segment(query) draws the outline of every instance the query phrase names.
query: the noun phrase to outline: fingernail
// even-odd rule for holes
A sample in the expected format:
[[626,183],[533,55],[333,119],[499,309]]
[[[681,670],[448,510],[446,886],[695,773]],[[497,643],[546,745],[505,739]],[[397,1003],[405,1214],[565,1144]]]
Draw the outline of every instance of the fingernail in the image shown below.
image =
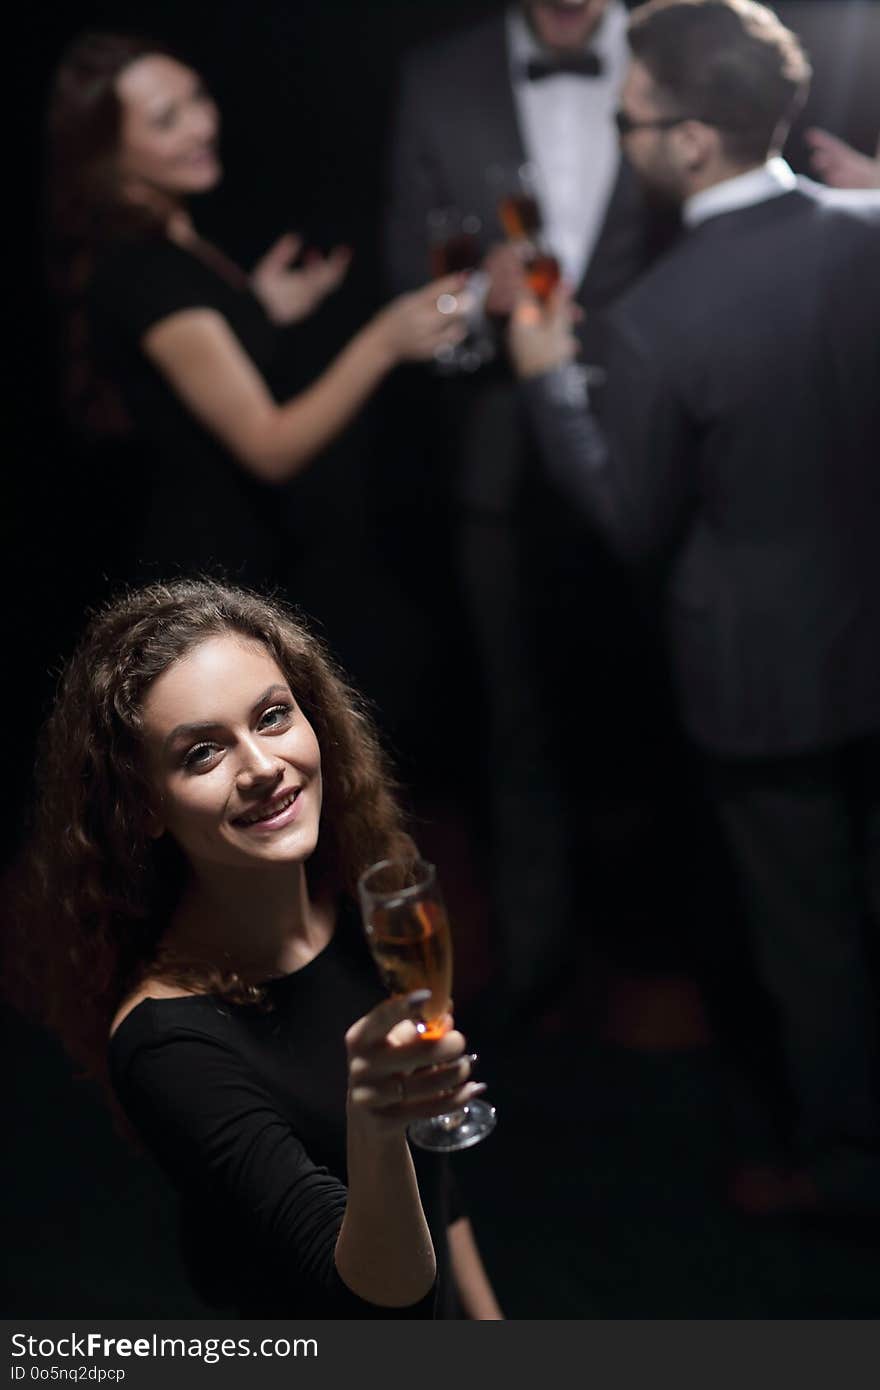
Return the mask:
[[479,1060],[479,1054],[476,1052],[472,1052],[467,1054],[466,1055],[466,1060],[468,1060],[472,1067],[476,1065]]
[[431,993],[430,989],[422,989],[411,992],[406,998],[406,1003],[411,1008],[425,1002],[431,997]]
[[487,1090],[487,1083],[479,1082],[481,1083],[471,1083],[468,1088],[468,1098],[484,1092]]

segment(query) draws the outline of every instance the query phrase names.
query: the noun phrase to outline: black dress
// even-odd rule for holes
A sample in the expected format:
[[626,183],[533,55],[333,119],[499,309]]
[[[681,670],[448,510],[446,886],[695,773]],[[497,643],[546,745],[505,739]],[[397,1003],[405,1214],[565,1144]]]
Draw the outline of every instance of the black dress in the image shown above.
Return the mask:
[[142,1001],[121,1022],[109,1043],[110,1074],[119,1102],[146,1146],[182,1194],[182,1247],[189,1274],[201,1298],[224,1316],[346,1318],[394,1317],[453,1318],[460,1316],[449,1267],[446,1228],[462,1213],[445,1157],[413,1150],[422,1202],[436,1251],[438,1271],[435,1287],[423,1301],[404,1309],[383,1309],[352,1294],[335,1270],[334,1249],[346,1202],[346,1123],[347,1066],[344,1033],[385,995],[352,908],[343,911],[329,944],[303,968],[266,984],[269,1008],[230,1005],[210,995]]
[[285,543],[278,519],[278,491],[258,480],[199,422],[143,352],[142,338],[153,325],[183,309],[208,308],[221,314],[260,374],[266,379],[274,360],[278,334],[244,279],[239,283],[161,234],[116,242],[99,257],[89,286],[88,315],[96,364],[120,393],[143,447],[144,476],[122,482],[128,502],[132,549],[129,577],[139,582],[201,572],[259,586],[283,580]]

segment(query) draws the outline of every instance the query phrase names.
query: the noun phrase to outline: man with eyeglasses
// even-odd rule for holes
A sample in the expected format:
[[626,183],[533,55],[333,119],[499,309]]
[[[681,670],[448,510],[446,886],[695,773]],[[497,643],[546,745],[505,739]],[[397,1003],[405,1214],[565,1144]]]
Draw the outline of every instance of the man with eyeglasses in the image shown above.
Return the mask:
[[[564,294],[546,311],[524,295],[513,317],[510,345],[547,465],[621,557],[650,567],[662,586],[670,657],[685,725],[699,751],[738,880],[754,955],[775,1016],[794,1117],[789,1164],[742,1171],[733,1196],[754,1210],[796,1209],[823,1203],[880,1207],[880,1081],[870,941],[880,946],[880,195],[839,194],[795,177],[779,155],[791,118],[806,95],[811,70],[798,41],[766,7],[745,0],[650,0],[629,22],[631,60],[616,121],[628,156],[645,181],[682,204],[688,235],[612,311],[606,399],[599,419],[578,381],[574,339]],[[741,1041],[753,1022],[741,1019]]]

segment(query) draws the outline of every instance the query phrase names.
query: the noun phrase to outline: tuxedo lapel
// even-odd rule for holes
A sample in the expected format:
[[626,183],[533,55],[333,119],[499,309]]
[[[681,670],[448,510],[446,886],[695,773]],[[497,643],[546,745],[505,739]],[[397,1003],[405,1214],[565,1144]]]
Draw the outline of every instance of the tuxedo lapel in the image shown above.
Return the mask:
[[626,288],[646,262],[647,252],[645,229],[644,201],[635,175],[627,160],[621,158],[616,178],[595,245],[576,296],[581,307],[589,308],[606,303]]
[[503,232],[498,221],[494,190],[490,184],[488,172],[493,165],[518,166],[527,158],[511,83],[505,21],[501,16],[471,34],[470,42],[462,47],[445,69],[444,81],[448,88],[443,108],[438,107],[438,145],[443,163],[448,165],[447,186],[456,192],[451,201],[467,202],[466,209],[481,216],[486,242],[500,239]]

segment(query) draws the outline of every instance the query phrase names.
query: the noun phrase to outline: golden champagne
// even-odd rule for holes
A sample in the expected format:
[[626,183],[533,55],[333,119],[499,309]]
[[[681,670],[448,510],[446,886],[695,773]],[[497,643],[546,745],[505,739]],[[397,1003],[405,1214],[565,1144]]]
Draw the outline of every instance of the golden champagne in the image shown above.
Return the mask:
[[[358,887],[364,925],[371,952],[392,996],[407,996],[420,989],[430,993],[421,1008],[420,1033],[428,1041],[442,1037],[447,1029],[451,1002],[452,956],[451,936],[434,866],[419,858],[385,858],[367,869],[359,876]],[[496,1124],[495,1108],[471,1094],[466,1103],[421,1119],[411,1119],[406,1130],[410,1142],[429,1151],[448,1152],[468,1148],[491,1133]],[[401,1086],[399,1104],[406,1100],[405,1088]],[[434,1104],[442,1104],[443,1094],[434,1097]]]
[[425,900],[395,904],[392,908],[374,906],[367,923],[368,942],[389,992],[395,995],[408,994],[414,990],[428,988],[432,995],[421,1008],[425,1039],[439,1038],[446,1030],[445,1017],[449,1010],[451,994],[452,968],[451,936],[445,911],[438,901]]

